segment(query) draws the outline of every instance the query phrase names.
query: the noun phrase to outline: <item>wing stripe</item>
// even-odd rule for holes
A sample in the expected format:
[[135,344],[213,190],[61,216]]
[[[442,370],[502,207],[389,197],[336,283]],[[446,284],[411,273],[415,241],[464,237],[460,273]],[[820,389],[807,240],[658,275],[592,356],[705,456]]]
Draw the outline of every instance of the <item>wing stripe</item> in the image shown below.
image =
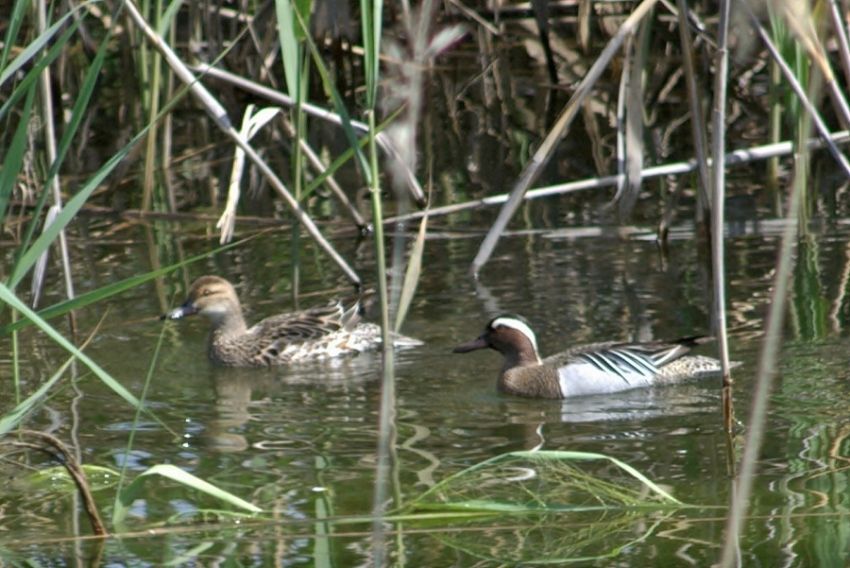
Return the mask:
[[608,359],[603,352],[587,352],[580,355],[579,357],[604,372],[611,372],[622,378],[627,384],[631,384],[627,377],[616,363]]
[[643,375],[649,374],[654,375],[658,372],[658,368],[650,358],[642,354],[637,353],[624,349],[620,350],[611,350],[626,359],[628,359],[630,363],[635,369],[639,373]]

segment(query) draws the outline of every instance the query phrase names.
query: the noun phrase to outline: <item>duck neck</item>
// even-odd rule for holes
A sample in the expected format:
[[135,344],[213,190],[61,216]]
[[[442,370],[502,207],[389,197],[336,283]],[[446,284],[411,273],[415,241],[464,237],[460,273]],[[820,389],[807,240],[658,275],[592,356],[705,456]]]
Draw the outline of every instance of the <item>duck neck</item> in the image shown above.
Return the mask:
[[209,314],[212,325],[212,336],[214,340],[226,339],[246,333],[247,327],[242,313],[241,306],[235,305],[219,313]]
[[504,354],[504,363],[503,372],[519,367],[531,367],[541,365],[541,359],[535,350],[523,350],[521,351],[512,351]]

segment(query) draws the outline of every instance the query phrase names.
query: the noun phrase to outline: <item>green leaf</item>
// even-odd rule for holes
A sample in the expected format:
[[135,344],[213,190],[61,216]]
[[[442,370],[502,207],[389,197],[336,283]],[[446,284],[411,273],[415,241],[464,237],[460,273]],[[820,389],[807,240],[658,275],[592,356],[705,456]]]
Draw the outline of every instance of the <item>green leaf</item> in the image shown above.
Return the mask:
[[[167,274],[181,267],[209,257],[221,252],[241,245],[255,237],[256,235],[217,248],[211,251],[200,254],[168,266],[144,274],[131,277],[102,287],[50,306],[38,312],[39,317],[46,320],[63,315],[70,311],[84,307],[129,290],[149,281]],[[0,328],[0,336],[5,335],[32,324],[34,322],[22,319]]]
[[0,299],[21,313],[21,315],[29,319],[56,342],[88,367],[103,383],[135,408],[140,408],[140,402],[123,385],[113,378],[96,363],[66,339],[18,298],[8,287],[0,283]]
[[281,53],[288,93],[295,101],[301,101],[301,89],[299,89],[299,77],[301,61],[301,49],[298,30],[296,8],[291,0],[276,0],[275,4]]
[[[85,3],[70,10],[57,21],[36,38],[27,44],[23,51],[0,73],[0,88],[11,77],[15,74],[40,52],[65,25],[67,21],[75,16],[75,12],[87,4]],[[37,70],[36,75],[60,53],[69,36],[67,31],[75,31],[81,20],[75,17],[72,24],[63,36],[64,40],[57,41],[51,50],[52,55],[45,58],[30,70],[30,73]],[[61,48],[52,53],[57,46]]]
[[17,427],[23,420],[38,404],[46,395],[48,391],[62,376],[68,367],[75,358],[73,356],[60,366],[56,372],[25,400],[21,402],[10,412],[0,418],[0,437],[4,436]]
[[3,162],[2,171],[0,171],[0,220],[4,219],[6,210],[22,167],[24,157],[27,147],[27,134],[31,116],[34,97],[37,88],[34,83],[30,88],[16,129]]
[[379,83],[379,73],[381,36],[382,30],[382,0],[360,0],[362,32],[364,46],[364,63],[366,87],[366,105],[368,109],[374,110],[377,102],[377,91]]
[[161,37],[165,37],[167,31],[177,13],[184,3],[184,0],[172,0],[162,15],[157,30],[157,34]]
[[31,3],[24,0],[16,0],[9,20],[5,38],[3,44],[2,54],[0,54],[0,69],[4,69],[6,65],[11,48],[16,45],[17,35],[21,27],[24,20],[24,16]]
[[[325,91],[333,102],[336,114],[341,118],[343,130],[351,148],[355,153],[360,169],[367,181],[371,185],[371,174],[368,162],[352,125],[350,117],[342,98],[335,86],[330,74],[322,59],[321,55],[311,37],[307,34],[305,41],[309,49],[315,65],[321,77]],[[304,21],[299,21],[300,25],[305,26]]]
[[10,289],[14,289],[21,280],[37,261],[39,257],[52,243],[57,237],[59,233],[71,221],[86,202],[89,196],[112,171],[126,156],[135,143],[148,132],[149,126],[143,129],[126,145],[120,150],[97,171],[65,206],[55,220],[35,241],[20,258],[7,282]]
[[636,479],[663,499],[676,504],[681,504],[681,502],[665,491],[658,486],[648,478],[630,465],[613,457],[602,454],[589,452],[567,451],[517,451],[510,454],[519,458],[534,459],[539,460],[544,459],[589,461],[592,460],[606,460],[611,462],[624,471]]
[[[65,49],[67,43],[71,37],[76,31],[81,20],[75,20],[68,27],[62,35],[55,42],[44,56],[27,72],[22,81],[18,84],[9,97],[0,109],[0,118],[3,118],[6,114],[39,78],[42,71],[60,55]],[[0,88],[9,75],[11,67],[19,63],[24,64],[20,60],[28,50],[17,58],[12,63],[0,76]],[[54,24],[46,33],[50,32],[58,24]],[[67,14],[61,21],[67,18]]]
[[58,172],[63,162],[72,141],[88,109],[90,100],[102,68],[112,35],[113,28],[110,28],[102,40],[95,57],[87,69],[70,115],[70,119],[65,127],[57,149],[57,157],[51,166],[45,182],[45,186],[49,185],[53,178]]
[[156,475],[175,481],[187,487],[207,494],[217,499],[253,513],[261,513],[262,509],[182,469],[170,464],[160,464],[152,467],[142,473],[120,493],[113,515],[113,522],[116,527],[123,525],[132,503],[141,495],[145,484],[150,477]]

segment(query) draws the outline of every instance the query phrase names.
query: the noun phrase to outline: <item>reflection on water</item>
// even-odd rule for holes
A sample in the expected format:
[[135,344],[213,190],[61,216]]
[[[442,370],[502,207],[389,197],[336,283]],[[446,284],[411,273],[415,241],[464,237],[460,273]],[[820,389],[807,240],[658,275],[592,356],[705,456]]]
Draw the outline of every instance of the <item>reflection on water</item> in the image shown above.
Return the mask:
[[[507,451],[536,449],[592,451],[612,455],[630,464],[690,503],[724,506],[728,496],[728,476],[717,386],[712,381],[562,401],[527,400],[502,396],[494,388],[501,361],[494,352],[465,357],[452,355],[452,346],[479,333],[492,314],[519,312],[533,323],[544,355],[576,343],[607,339],[660,339],[708,331],[708,273],[691,240],[674,240],[665,258],[650,240],[594,237],[555,239],[533,234],[506,238],[477,283],[465,275],[478,241],[439,239],[427,242],[425,271],[404,332],[426,341],[423,347],[397,352],[397,480],[400,494],[405,501],[460,470]],[[373,355],[276,369],[218,369],[205,360],[206,325],[202,321],[169,327],[148,397],[150,407],[177,435],[146,418],[129,453],[126,447],[133,413],[90,378],[80,407],[80,444],[87,463],[118,466],[127,461],[133,475],[157,463],[173,463],[262,506],[287,524],[336,515],[356,515],[370,511],[380,389],[380,357]],[[751,525],[743,543],[743,556],[796,555],[799,547],[838,546],[841,532],[824,521],[771,517],[772,512],[805,513],[815,507],[827,514],[845,509],[847,415],[850,375],[846,370],[847,332],[850,312],[842,284],[847,265],[847,235],[828,234],[801,246],[784,352],[752,511],[762,519]],[[608,516],[610,526],[576,516],[534,521],[504,519],[425,530],[412,525],[400,527],[407,557],[441,566],[455,558],[529,559],[544,541],[551,559],[581,554],[598,558],[629,543],[629,563],[655,555],[682,558],[695,565],[713,561],[722,533],[722,511],[708,520],[640,516]],[[775,239],[749,237],[729,242],[730,312],[733,357],[744,362],[735,372],[739,418],[744,421],[775,256]],[[295,564],[311,564],[321,553],[343,566],[368,560],[369,531],[356,526],[344,536],[321,537],[311,520],[307,525],[280,525],[277,531],[250,527],[235,535],[228,548],[212,540],[205,560],[228,555],[268,559],[283,554]],[[140,393],[161,324],[151,317],[161,310],[153,296],[141,289],[115,302],[111,312],[135,324],[108,326],[87,351],[135,393]],[[274,255],[259,242],[207,266],[192,267],[192,275],[216,271],[241,282],[241,293],[254,318],[288,309],[291,300],[275,274],[240,270]],[[151,523],[189,511],[222,506],[167,482],[155,482],[156,490],[133,507],[135,523]],[[31,502],[17,499],[7,504],[6,515],[19,515],[20,536],[54,534],[65,528],[44,519],[70,514],[71,502],[48,500],[24,515]],[[32,355],[33,374],[44,377],[65,355],[30,329],[20,337]],[[50,401],[54,414],[33,416],[33,426],[59,417],[65,432],[73,418],[64,408],[66,392]],[[305,273],[306,291],[339,289],[334,272]],[[151,564],[159,561],[140,541],[128,553]],[[190,551],[198,542],[175,536],[173,553]],[[567,545],[576,530],[585,536],[581,550]],[[97,314],[82,312],[81,325],[91,326]]]

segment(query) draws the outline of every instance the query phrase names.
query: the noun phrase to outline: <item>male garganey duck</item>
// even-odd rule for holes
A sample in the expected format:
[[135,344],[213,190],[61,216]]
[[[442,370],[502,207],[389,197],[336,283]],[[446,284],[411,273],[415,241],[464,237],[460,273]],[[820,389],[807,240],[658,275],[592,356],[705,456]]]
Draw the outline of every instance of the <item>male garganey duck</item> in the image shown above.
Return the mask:
[[455,347],[454,352],[464,353],[483,348],[491,348],[503,354],[504,364],[498,382],[499,391],[525,397],[559,399],[584,395],[612,393],[637,388],[677,383],[687,380],[721,375],[720,361],[706,356],[685,355],[692,347],[713,340],[702,335],[669,342],[638,343],[604,342],[578,346],[543,359],[539,356],[535,334],[526,320],[519,316],[505,314],[491,320],[480,337]]
[[[194,314],[206,315],[212,325],[208,350],[209,357],[214,363],[227,366],[260,366],[283,365],[310,360],[326,359],[378,349],[381,345],[381,330],[378,325],[361,321],[361,305],[357,302],[347,308],[340,302],[296,312],[271,316],[248,328],[243,317],[240,301],[231,283],[217,276],[202,276],[192,284],[186,302],[164,315],[162,319],[176,320]],[[421,341],[395,334],[393,343],[397,346],[421,345]]]

